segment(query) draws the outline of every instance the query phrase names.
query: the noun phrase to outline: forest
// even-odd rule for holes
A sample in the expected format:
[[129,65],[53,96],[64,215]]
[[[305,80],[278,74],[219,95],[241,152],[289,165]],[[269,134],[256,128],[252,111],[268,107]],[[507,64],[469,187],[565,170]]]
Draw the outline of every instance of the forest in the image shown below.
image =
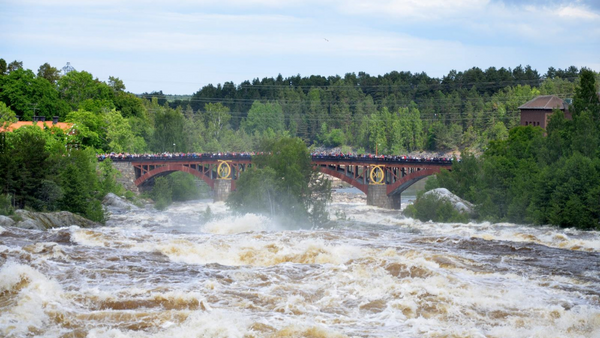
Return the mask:
[[[585,69],[581,71],[580,84],[576,88],[571,107],[572,119],[567,119],[562,111],[555,110],[545,131],[538,127],[528,126],[519,126],[510,130],[506,139],[491,141],[481,157],[464,152],[460,162],[454,163],[452,171],[444,171],[434,179],[427,182],[427,189],[443,187],[474,204],[476,211],[475,219],[482,221],[539,224],[547,224],[591,230],[600,230],[600,103],[598,83],[592,71]],[[469,221],[465,215],[458,215],[442,201],[437,201],[421,194],[408,213],[422,220],[453,221]]]
[[59,117],[61,121],[78,123],[78,142],[101,152],[187,152],[250,151],[256,149],[262,139],[284,134],[299,137],[309,145],[337,147],[362,153],[378,151],[389,154],[400,154],[424,150],[445,152],[466,149],[479,153],[491,141],[507,138],[508,130],[519,124],[519,106],[538,95],[555,94],[562,98],[572,98],[578,82],[580,70],[573,66],[563,69],[551,68],[543,75],[530,67],[471,69],[459,72],[453,70],[441,78],[433,78],[424,73],[394,72],[378,76],[371,76],[362,72],[336,76],[282,77],[248,80],[237,85],[231,82],[204,86],[186,100],[157,91],[137,95],[127,92],[123,81],[114,76],[104,83],[88,72],[74,70],[64,73],[48,64],[41,65],[36,73],[23,67],[21,62],[15,61],[8,64],[0,58],[0,101],[23,120],[31,120],[32,116]]
[[[23,67],[22,62],[0,60],[0,125],[43,115],[49,121],[56,115],[62,121],[76,124],[77,133],[67,134],[55,129],[23,128],[11,133],[0,133],[0,164],[3,168],[0,178],[2,193],[11,197],[13,205],[38,210],[71,210],[93,219],[102,220],[100,200],[107,192],[117,189],[108,164],[97,176],[95,153],[192,152],[238,152],[258,150],[261,145],[283,137],[298,137],[308,146],[339,149],[343,152],[401,154],[423,151],[469,153],[487,160],[491,151],[512,140],[519,131],[519,106],[538,95],[554,94],[562,98],[574,98],[581,87],[581,73],[587,71],[573,66],[563,69],[549,68],[544,75],[528,66],[482,70],[476,67],[463,71],[452,71],[439,79],[423,73],[397,72],[374,76],[361,72],[326,77],[316,75],[266,78],[204,86],[191,95],[168,95],[160,90],[139,94],[128,92],[122,79],[111,76],[105,83],[84,70],[61,70],[46,63],[34,71]],[[494,213],[498,219],[537,220],[532,215],[514,218],[503,211]],[[541,129],[530,132],[545,140],[556,140],[551,125],[546,139]],[[573,137],[562,131],[560,135],[571,142],[589,144]],[[599,75],[589,70],[585,75],[597,81]],[[495,199],[491,200],[484,205],[494,205]],[[583,153],[573,150],[573,156]]]

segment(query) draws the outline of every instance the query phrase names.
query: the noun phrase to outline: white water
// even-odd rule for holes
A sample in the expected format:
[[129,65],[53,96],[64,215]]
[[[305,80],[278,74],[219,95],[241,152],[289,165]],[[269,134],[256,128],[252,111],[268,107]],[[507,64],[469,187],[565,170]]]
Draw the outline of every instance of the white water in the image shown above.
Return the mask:
[[[95,229],[65,228],[42,232],[9,228],[0,229],[0,336],[13,337],[447,337],[600,337],[600,233],[510,224],[440,224],[403,218],[398,212],[369,207],[359,200],[338,201],[331,205],[333,222],[319,229],[294,229],[259,215],[231,216],[223,204],[201,201],[176,205],[162,213],[142,210],[112,217],[107,227]],[[202,216],[208,205],[215,217],[206,223]]]

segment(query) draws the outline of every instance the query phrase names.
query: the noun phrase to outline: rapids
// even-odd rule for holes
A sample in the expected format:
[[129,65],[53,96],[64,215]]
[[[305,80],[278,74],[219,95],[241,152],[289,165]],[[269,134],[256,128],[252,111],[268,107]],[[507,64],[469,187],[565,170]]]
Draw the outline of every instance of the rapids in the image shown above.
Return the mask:
[[[330,207],[332,222],[320,228],[294,228],[259,215],[232,216],[223,204],[204,200],[174,205],[165,212],[143,209],[112,215],[106,227],[91,229],[73,227],[42,231],[0,227],[0,337],[412,337],[600,337],[600,233],[502,223],[441,224],[404,218],[399,212],[366,206],[363,200],[339,193]],[[207,206],[212,210],[212,220],[204,218]]]

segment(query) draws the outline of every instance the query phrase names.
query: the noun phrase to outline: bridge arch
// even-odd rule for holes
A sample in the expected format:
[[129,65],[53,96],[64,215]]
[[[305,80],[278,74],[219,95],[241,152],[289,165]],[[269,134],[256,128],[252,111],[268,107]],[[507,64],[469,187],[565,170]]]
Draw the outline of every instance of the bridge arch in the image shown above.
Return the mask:
[[403,177],[394,183],[387,186],[387,195],[390,196],[400,194],[409,187],[416,182],[429,176],[434,175],[441,172],[441,167],[435,167],[433,168],[427,168],[417,171],[411,173]]
[[338,178],[343,181],[357,188],[367,195],[368,192],[368,186],[365,184],[359,183],[357,180],[350,177],[341,172],[327,168],[328,167],[320,167],[318,168],[321,173],[329,175]]
[[135,180],[135,185],[139,187],[145,182],[150,179],[156,176],[163,176],[160,174],[168,174],[172,172],[179,171],[185,172],[193,175],[203,180],[212,188],[214,188],[214,180],[206,176],[206,175],[199,171],[184,165],[180,164],[168,164],[164,166],[157,167],[146,173]]

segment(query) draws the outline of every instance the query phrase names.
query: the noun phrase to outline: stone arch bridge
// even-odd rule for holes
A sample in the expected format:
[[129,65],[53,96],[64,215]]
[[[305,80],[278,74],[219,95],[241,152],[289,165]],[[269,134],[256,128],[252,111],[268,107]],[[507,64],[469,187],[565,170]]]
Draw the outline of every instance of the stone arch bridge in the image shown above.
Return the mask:
[[[357,188],[367,195],[367,204],[390,209],[400,209],[401,193],[414,183],[428,176],[438,173],[443,169],[451,170],[453,161],[447,160],[397,159],[382,158],[326,156],[312,156],[312,162],[315,168],[324,174],[335,177]],[[235,189],[235,182],[243,172],[252,165],[252,159],[250,155],[195,156],[176,156],[172,157],[144,156],[112,157],[113,164],[122,174],[119,180],[125,187],[131,190],[144,190],[153,185],[153,180],[157,177],[164,176],[176,171],[186,172],[193,175],[207,183],[213,189],[215,202],[225,200],[231,191]]]

